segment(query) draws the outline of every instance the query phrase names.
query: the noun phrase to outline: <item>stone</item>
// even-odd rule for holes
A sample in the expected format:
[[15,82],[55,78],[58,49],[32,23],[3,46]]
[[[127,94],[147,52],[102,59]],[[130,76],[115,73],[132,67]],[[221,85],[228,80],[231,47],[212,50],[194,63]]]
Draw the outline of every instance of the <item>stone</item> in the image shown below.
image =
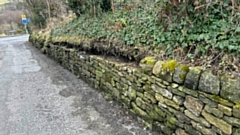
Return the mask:
[[164,118],[162,117],[153,109],[150,110],[146,110],[148,114],[150,117],[151,118],[154,120],[159,120]]
[[233,109],[233,116],[239,118],[240,118],[240,108],[238,106],[234,106]]
[[200,123],[197,123],[193,121],[191,121],[192,126],[197,130],[201,132],[202,134],[207,135],[217,135],[216,132],[215,132],[211,129],[206,128],[201,125]]
[[222,118],[223,116],[223,112],[220,111],[216,108],[212,108],[207,105],[206,104],[204,110],[209,113],[214,115],[215,116],[219,118]]
[[208,94],[200,91],[198,92],[202,95],[203,95],[209,99],[210,99],[215,102],[220,103],[220,104],[232,107],[235,105],[231,102],[229,102],[229,101],[222,98],[217,95]]
[[176,135],[189,135],[189,134],[185,132],[185,130],[178,128],[180,129],[178,129],[175,131]]
[[221,130],[225,133],[227,134],[231,134],[232,132],[232,125],[229,124],[223,120],[213,116],[213,115],[210,114],[205,111],[203,111],[202,114],[203,116],[207,121],[215,126]]
[[159,102],[158,103],[159,108],[160,107],[167,108],[168,106],[166,104]]
[[191,119],[189,118],[181,112],[179,111],[178,111],[175,113],[174,114],[179,121],[182,122],[189,124],[191,123]]
[[207,105],[214,108],[218,107],[218,103],[217,103],[213,101],[201,94],[200,93],[199,98],[200,100]]
[[177,89],[180,91],[195,97],[198,97],[199,93],[198,95],[198,92],[184,87],[181,87],[181,86]]
[[161,106],[165,108],[168,107],[166,105],[170,106],[176,109],[177,109],[181,108],[175,103],[171,100],[165,98],[160,94],[156,93],[155,96],[156,100],[159,101],[159,106]]
[[226,115],[228,116],[232,116],[232,108],[230,108],[226,106],[219,104],[218,105],[218,109]]
[[153,76],[148,76],[149,83],[150,82],[152,83],[150,84],[155,84],[156,80],[155,82],[155,77]]
[[174,95],[173,100],[177,105],[183,105],[184,99],[184,98],[179,96],[175,96]]
[[233,135],[240,135],[240,128],[234,128],[233,131]]
[[220,135],[229,135],[231,134],[226,134],[218,128],[213,125],[212,126],[212,130]]
[[240,128],[240,119],[232,117],[224,116],[223,120],[224,120],[230,124],[236,127]]
[[144,97],[143,93],[137,91],[136,95],[137,93],[137,97],[143,98]]
[[[154,109],[160,116],[164,118],[166,116],[166,112],[165,112],[162,110],[156,105],[154,105]],[[163,120],[159,120],[157,121],[161,121]]]
[[162,88],[166,88],[168,87],[161,82],[156,81],[155,84]]
[[187,96],[185,101],[184,104],[185,107],[196,116],[199,116],[200,115],[203,108],[203,104],[204,105],[199,99],[191,97],[192,96]]
[[153,104],[157,102],[155,98],[147,92],[144,92],[144,99],[147,99],[151,102],[149,103],[153,103]]
[[153,124],[153,130],[158,132],[162,132],[161,126],[163,125],[159,122],[158,121],[154,121]]
[[173,83],[172,82],[171,87],[175,89],[176,88],[180,85],[177,85],[179,84]]
[[186,116],[195,121],[200,123],[202,125],[209,128],[210,127],[212,126],[208,123],[210,122],[208,122],[203,118],[201,117],[197,117],[190,112],[191,111],[185,110],[184,113]]
[[113,95],[118,99],[120,98],[120,91],[119,93],[118,89],[114,88],[112,90]]
[[176,88],[173,88],[169,86],[168,85],[167,89],[174,94],[182,97],[185,97],[187,95],[185,93]]
[[223,76],[221,79],[221,84],[222,88],[221,89],[220,96],[224,98],[225,99],[229,100],[233,102],[240,102],[240,79],[231,79],[231,78],[227,76]]
[[131,101],[127,98],[124,96],[122,94],[120,98],[123,103],[123,104],[126,108],[130,108],[131,106]]
[[200,75],[202,71],[202,69],[198,67],[191,67],[190,69],[189,67],[189,72],[187,74],[185,79],[184,86],[188,88],[193,90],[197,90],[198,88],[199,81]]
[[188,133],[191,135],[202,135],[199,131],[195,130],[192,126],[188,125],[184,125],[184,128],[187,132]]
[[180,109],[180,106],[176,104],[176,103],[171,100],[167,99],[164,99],[164,103],[167,105],[172,107],[178,110]]
[[163,84],[167,86],[171,85],[170,84],[169,82],[165,81],[163,81]]
[[165,97],[169,99],[172,99],[173,94],[169,91],[158,86],[154,84],[152,84],[151,87],[154,91],[161,94]]
[[136,104],[132,102],[131,104],[132,104],[133,109],[137,115],[142,116],[144,118],[149,118],[148,114],[144,111],[138,107],[137,106]]
[[96,71],[96,76],[98,77],[102,77],[103,75],[104,74],[100,71]]
[[185,78],[187,74],[189,71],[189,67],[183,64],[181,64],[177,66],[174,73],[173,77],[173,81],[179,84],[183,84],[185,80]]
[[161,72],[162,66],[164,63],[163,61],[157,61],[154,66],[152,72],[152,73],[158,77],[159,77]]
[[136,90],[131,87],[129,87],[128,93],[128,97],[132,100],[136,99]]
[[146,104],[141,98],[137,97],[136,100],[136,105],[141,108],[145,110],[146,110]]
[[179,64],[175,61],[173,60],[169,60],[171,61],[168,61],[162,64],[162,66],[160,74],[160,78],[161,78],[166,81],[170,83],[173,82],[173,75],[175,71],[175,69],[178,65]]
[[142,70],[143,72],[150,75],[151,73],[152,75],[152,70],[154,66],[157,61],[155,58],[151,57],[147,57],[143,58],[139,63],[139,66]]
[[204,92],[212,94],[218,95],[220,91],[220,81],[219,77],[213,75],[211,72],[206,71],[202,73],[200,78],[199,83],[198,89]]

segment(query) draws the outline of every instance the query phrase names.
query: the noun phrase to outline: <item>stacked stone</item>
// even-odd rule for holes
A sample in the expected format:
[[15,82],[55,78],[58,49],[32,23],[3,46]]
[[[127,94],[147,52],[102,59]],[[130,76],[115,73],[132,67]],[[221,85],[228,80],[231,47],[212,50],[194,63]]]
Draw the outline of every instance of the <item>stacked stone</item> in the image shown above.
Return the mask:
[[[164,61],[158,61],[151,57],[147,57],[141,60],[139,64],[140,68],[129,65],[128,64],[105,59],[99,56],[88,55],[83,52],[75,51],[79,48],[69,48],[56,45],[50,45],[48,55],[52,57],[71,71],[83,79],[95,88],[103,91],[113,98],[122,103],[128,108],[130,112],[136,116],[150,128],[154,130],[163,132],[167,135],[240,135],[240,86],[238,79],[231,79],[230,77],[226,76],[219,77],[214,75],[209,71],[205,71],[198,67],[189,68],[188,66],[172,61],[162,62]],[[37,39],[32,40],[33,44],[38,43]]]

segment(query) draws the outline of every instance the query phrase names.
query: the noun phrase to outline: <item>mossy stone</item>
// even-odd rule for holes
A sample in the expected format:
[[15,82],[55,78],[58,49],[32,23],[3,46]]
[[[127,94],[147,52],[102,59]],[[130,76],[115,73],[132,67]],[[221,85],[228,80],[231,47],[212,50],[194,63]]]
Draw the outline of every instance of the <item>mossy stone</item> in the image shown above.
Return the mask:
[[240,102],[240,79],[231,79],[231,78],[227,76],[223,76],[222,78],[221,76],[221,84],[222,88],[220,94],[220,96],[224,98],[233,102]]
[[153,67],[157,61],[154,57],[146,57],[142,59],[139,63],[139,65],[143,72],[150,75],[151,73],[152,75],[152,71]]
[[161,72],[162,66],[164,63],[163,61],[157,61],[154,66],[152,72],[155,76],[159,77]]
[[136,104],[132,102],[131,104],[133,108],[133,109],[137,115],[138,114],[140,116],[142,116],[144,118],[149,118],[149,116],[146,112],[139,108]]
[[185,80],[185,78],[187,74],[189,71],[189,67],[186,65],[182,64],[177,66],[173,76],[173,81],[179,84],[183,84]]
[[184,86],[188,88],[193,90],[197,90],[198,88],[199,81],[201,72],[202,72],[202,69],[198,67],[193,67],[195,68],[191,67],[193,68],[189,68],[189,72],[187,74],[185,79]]
[[177,66],[178,66],[178,63],[176,61],[172,60],[168,61],[162,64],[161,72],[160,74],[160,78],[161,78],[166,81],[171,83],[173,80],[173,75]]
[[208,71],[204,71],[206,72],[203,72],[200,78],[198,89],[204,92],[216,95],[218,95],[220,91],[220,81],[219,77],[215,76],[210,72]]

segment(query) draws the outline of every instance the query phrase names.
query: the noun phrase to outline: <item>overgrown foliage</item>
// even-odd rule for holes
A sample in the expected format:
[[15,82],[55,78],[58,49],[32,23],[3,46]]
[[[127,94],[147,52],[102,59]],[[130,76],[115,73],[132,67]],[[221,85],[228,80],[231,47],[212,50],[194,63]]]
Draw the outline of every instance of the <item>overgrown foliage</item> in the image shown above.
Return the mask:
[[[206,65],[216,64],[220,66],[225,64],[228,61],[234,61],[232,60],[221,61],[225,58],[225,54],[228,54],[232,57],[239,59],[240,45],[240,4],[239,0],[232,1],[226,0],[214,0],[210,1],[206,0],[195,1],[187,0],[183,1],[173,0],[168,1],[158,0],[153,1],[146,0],[136,4],[132,3],[122,6],[120,9],[113,13],[105,13],[98,17],[92,17],[87,14],[85,14],[62,27],[54,30],[52,34],[55,36],[65,35],[72,36],[72,35],[99,40],[118,40],[124,42],[128,46],[137,46],[146,48],[157,56],[172,58],[180,58],[184,61],[190,60],[198,65]],[[239,64],[239,60],[235,60],[234,64],[236,68]]]

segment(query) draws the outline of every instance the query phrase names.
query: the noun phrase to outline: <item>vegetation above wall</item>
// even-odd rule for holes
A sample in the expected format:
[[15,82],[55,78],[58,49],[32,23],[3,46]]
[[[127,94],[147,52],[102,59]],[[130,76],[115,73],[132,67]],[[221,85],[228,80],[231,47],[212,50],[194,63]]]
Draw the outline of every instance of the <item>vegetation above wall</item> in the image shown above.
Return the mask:
[[54,37],[69,36],[67,37],[78,36],[82,38],[94,39],[96,41],[116,41],[123,42],[126,48],[133,47],[145,48],[153,55],[157,56],[164,59],[172,58],[185,63],[194,63],[194,65],[202,66],[206,68],[213,68],[218,69],[215,71],[239,71],[240,33],[240,21],[239,3],[229,3],[229,1],[213,1],[209,3],[201,1],[197,3],[184,2],[175,4],[172,2],[163,2],[159,0],[150,3],[147,1],[139,3],[130,3],[123,6],[114,12],[115,13],[109,12],[104,13],[100,16],[94,16],[90,14],[84,14],[70,22],[64,26],[53,30],[52,35]]

